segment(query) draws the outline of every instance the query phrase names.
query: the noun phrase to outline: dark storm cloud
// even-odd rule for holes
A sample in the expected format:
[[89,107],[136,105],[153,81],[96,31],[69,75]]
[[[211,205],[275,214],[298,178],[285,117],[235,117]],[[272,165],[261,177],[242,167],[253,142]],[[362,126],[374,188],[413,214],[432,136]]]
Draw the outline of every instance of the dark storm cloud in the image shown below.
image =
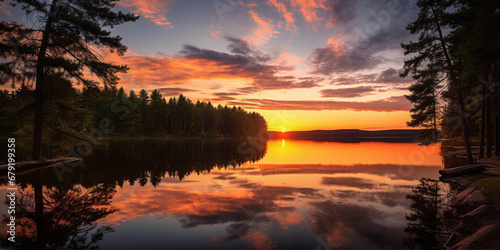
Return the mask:
[[373,87],[369,86],[360,86],[358,87],[347,88],[331,89],[324,89],[319,92],[322,94],[322,97],[328,98],[332,97],[349,98],[359,97],[371,94],[377,90]]

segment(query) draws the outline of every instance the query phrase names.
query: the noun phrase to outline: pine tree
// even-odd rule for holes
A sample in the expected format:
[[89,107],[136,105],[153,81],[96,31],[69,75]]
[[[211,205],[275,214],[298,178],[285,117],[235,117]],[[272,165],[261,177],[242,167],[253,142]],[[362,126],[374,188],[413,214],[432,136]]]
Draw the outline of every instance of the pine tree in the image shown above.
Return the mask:
[[0,21],[0,34],[3,34],[0,43],[0,56],[5,62],[0,63],[0,81],[3,85],[10,80],[19,82],[27,80],[35,82],[35,101],[33,147],[32,157],[35,161],[41,157],[43,118],[43,106],[47,98],[46,88],[51,84],[47,79],[57,76],[65,80],[72,80],[89,87],[98,84],[84,74],[84,70],[89,70],[106,85],[115,85],[118,79],[116,74],[127,70],[126,65],[116,65],[104,62],[93,47],[102,47],[107,48],[112,52],[122,56],[128,48],[121,43],[121,36],[112,36],[108,29],[125,22],[134,21],[139,17],[133,14],[112,11],[117,1],[106,0],[100,1],[72,0],[55,0],[51,1],[29,0],[15,0],[12,5],[20,4],[27,15],[33,15],[37,21],[33,26],[22,25],[14,22]]
[[139,106],[138,106],[140,114],[139,130],[140,130],[142,134],[152,134],[153,130],[153,119],[150,106],[150,99],[148,93],[143,88],[139,93]]
[[[425,144],[434,142],[438,140],[438,130],[437,126],[438,114],[438,90],[442,87],[438,85],[440,82],[438,78],[438,70],[432,69],[433,67],[420,71],[412,76],[417,81],[409,87],[410,95],[404,95],[410,102],[414,104],[414,108],[410,110],[412,121],[407,122],[407,126],[425,128],[421,132],[421,141],[425,143]],[[431,133],[428,133],[430,129]]]
[[[481,109],[472,110],[480,113],[481,119],[481,134],[480,159],[484,152],[484,141],[486,138],[486,156],[491,158],[491,149],[493,136],[491,126],[493,122],[489,119],[492,115],[491,108],[492,104],[499,103],[494,101],[498,96],[498,89],[495,91],[495,86],[491,86],[488,81],[478,79],[478,78],[489,79],[491,76],[493,81],[498,81],[499,77],[498,66],[500,55],[500,49],[497,42],[500,38],[500,1],[459,0],[457,7],[458,11],[450,15],[450,21],[454,29],[451,36],[456,49],[452,53],[455,57],[459,58],[463,67],[460,76],[463,81],[473,86],[472,91],[483,93],[479,98],[481,103]],[[497,107],[492,114],[497,116],[500,112]],[[475,93],[469,93],[472,95],[478,95]]]
[[448,15],[447,10],[452,7],[456,0],[438,1],[440,0],[420,0],[416,3],[420,10],[417,20],[409,24],[406,28],[413,34],[420,34],[418,42],[410,42],[402,45],[405,55],[416,54],[415,56],[405,61],[404,68],[404,72],[400,75],[404,77],[410,73],[417,74],[420,69],[425,68],[431,63],[435,69],[441,69],[443,73],[446,73],[450,84],[450,90],[453,91],[455,99],[455,106],[458,112],[462,135],[467,157],[468,163],[473,163],[473,160],[470,146],[469,135],[466,119],[464,112],[462,95],[463,89],[457,75],[457,68],[451,57],[449,50],[450,35],[443,34],[443,29],[447,28],[450,24],[445,21]]

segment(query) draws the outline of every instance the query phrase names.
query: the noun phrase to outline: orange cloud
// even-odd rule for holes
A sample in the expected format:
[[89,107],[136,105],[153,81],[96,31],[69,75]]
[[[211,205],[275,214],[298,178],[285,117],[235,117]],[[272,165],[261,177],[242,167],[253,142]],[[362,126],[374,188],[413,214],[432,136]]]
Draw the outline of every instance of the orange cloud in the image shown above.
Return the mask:
[[171,5],[175,0],[148,0],[150,1],[144,0],[123,0],[118,2],[122,6],[140,14],[144,17],[151,20],[154,23],[160,26],[164,26],[168,28],[174,28],[171,22],[167,20],[166,14]]
[[[199,225],[220,223],[252,221],[260,215],[269,213],[282,214],[293,214],[290,202],[282,202],[284,197],[292,197],[296,195],[316,196],[316,190],[309,188],[299,188],[284,186],[269,186],[259,184],[235,177],[224,180],[219,178],[201,180],[194,187],[188,182],[177,183],[177,187],[165,184],[155,187],[150,184],[140,188],[145,192],[135,192],[134,187],[126,186],[117,192],[113,200],[113,205],[119,212],[111,214],[99,221],[100,223],[113,226],[146,215],[157,214],[180,217],[184,227],[194,227]],[[297,224],[302,218],[296,215],[283,221],[277,221],[282,225]],[[224,185],[224,187],[204,186],[213,183],[215,179],[217,184]],[[251,242],[261,242],[261,238],[254,238]],[[269,217],[278,220],[285,218],[279,216]],[[236,234],[247,233],[243,232],[232,232]],[[163,182],[168,183],[169,176]]]
[[[275,7],[278,12],[284,19],[286,23],[286,29],[297,33],[297,28],[295,24],[296,19],[295,16],[302,15],[304,20],[308,23],[316,23],[324,20],[324,18],[320,16],[319,10],[328,10],[328,6],[325,6],[326,0],[289,0],[287,5],[286,1],[268,0],[267,3],[269,5]],[[282,25],[279,25],[279,29],[283,27]],[[326,23],[327,26],[331,24]]]
[[303,63],[304,61],[301,57],[293,54],[290,54],[288,50],[282,50],[280,54],[275,60],[276,63],[280,65],[295,65]]
[[268,4],[269,4],[275,7],[278,11],[284,18],[287,24],[287,29],[292,30],[296,30],[297,28],[294,23],[295,21],[295,19],[292,11],[288,10],[283,2],[279,2],[276,0],[269,0]]
[[327,10],[326,5],[325,7],[326,0],[291,0],[290,2],[293,7],[299,9],[303,16],[305,21],[308,22],[317,22],[322,20],[318,13],[318,9],[322,9]]
[[277,246],[270,240],[268,236],[260,232],[252,232],[242,238],[245,240],[250,243],[251,248],[254,249],[264,250],[269,249],[275,249]]
[[130,68],[126,74],[121,75],[120,85],[127,86],[134,88],[153,87],[158,87],[173,84],[190,82],[196,80],[234,79],[252,80],[249,76],[235,74],[228,66],[221,65],[216,62],[203,59],[191,58],[177,58],[165,55],[159,56],[147,56],[132,52],[128,52],[125,56],[121,57],[113,54],[106,53],[105,57],[107,61],[116,64],[126,64]]
[[343,46],[344,42],[341,37],[330,37],[327,42],[328,45],[334,52],[339,54],[342,53],[343,49]]
[[[131,52],[122,57],[107,51],[99,51],[108,62],[121,65],[125,64],[129,66],[129,71],[121,76],[120,84],[131,88],[158,87],[195,81],[232,80],[238,80],[235,87],[240,88],[238,92],[250,91],[250,93],[268,89],[312,88],[318,85],[324,78],[298,77],[287,75],[294,67],[259,51],[253,50],[246,40],[226,37],[230,42],[228,48],[231,53],[222,52],[204,49],[189,45],[184,45],[182,50],[175,56],[161,54],[149,56]],[[248,86],[252,89],[244,89]]]
[[272,20],[264,17],[259,16],[256,11],[250,10],[248,13],[250,14],[253,20],[257,25],[256,29],[251,30],[249,34],[247,36],[247,40],[252,44],[256,46],[260,46],[266,43],[271,38],[276,34],[279,34],[279,32],[275,30],[275,28],[273,24],[272,25]]
[[365,111],[390,112],[399,111],[405,111],[410,110],[411,106],[404,96],[395,96],[385,99],[365,102],[349,101],[328,101],[306,100],[283,100],[261,99],[245,99],[241,101],[236,101],[230,102],[227,104],[240,106],[251,109],[270,110],[313,110],[317,111],[326,110],[342,110]]

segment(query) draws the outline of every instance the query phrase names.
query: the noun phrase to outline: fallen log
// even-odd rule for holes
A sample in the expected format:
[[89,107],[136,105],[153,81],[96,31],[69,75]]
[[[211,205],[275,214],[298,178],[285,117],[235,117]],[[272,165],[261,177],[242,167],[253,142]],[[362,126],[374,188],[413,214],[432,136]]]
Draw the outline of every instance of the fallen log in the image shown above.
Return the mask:
[[494,210],[494,209],[484,204],[483,204],[472,211],[464,215],[458,217],[463,219],[466,218],[476,218],[481,217],[485,214],[489,212],[493,212]]
[[[73,162],[80,161],[82,158],[72,157],[66,157],[64,158],[49,159],[40,161],[33,161],[17,162],[13,165],[14,169],[12,172],[17,175],[34,170],[61,165]],[[0,165],[0,178],[3,178],[7,176],[9,164],[5,165]]]
[[467,174],[480,172],[484,170],[485,168],[484,164],[469,164],[471,165],[466,165],[457,167],[439,170],[439,172],[443,177],[447,177],[456,176]]
[[456,236],[456,232],[453,232],[447,241],[444,246],[445,248],[449,248],[455,244],[456,242],[455,243]]

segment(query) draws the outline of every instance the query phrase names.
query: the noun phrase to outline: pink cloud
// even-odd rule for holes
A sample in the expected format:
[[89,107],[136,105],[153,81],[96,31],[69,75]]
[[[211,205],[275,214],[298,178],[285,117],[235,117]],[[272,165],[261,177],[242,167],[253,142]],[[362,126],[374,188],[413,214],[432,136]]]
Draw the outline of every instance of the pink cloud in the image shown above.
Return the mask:
[[[301,15],[306,22],[316,24],[324,19],[319,12],[321,10],[328,10],[328,6],[325,6],[326,0],[292,0],[284,1],[272,0],[268,0],[267,4],[276,8],[276,9],[284,19],[286,24],[286,28],[291,31],[297,31],[297,28],[295,24],[296,16]],[[325,24],[328,26],[328,23]]]
[[322,19],[319,15],[318,10],[321,9],[327,10],[326,5],[325,7],[326,0],[290,0],[291,5],[295,8],[299,9],[299,10],[303,16],[305,21],[308,22],[314,22],[321,21]]
[[[283,61],[279,62],[269,56],[258,51],[252,50],[246,40],[231,38],[226,38],[231,42],[229,46],[231,53],[203,49],[193,46],[187,45],[175,56],[162,54],[154,55],[143,55],[133,52],[129,52],[123,57],[100,49],[100,53],[107,62],[120,65],[126,64],[129,68],[128,73],[120,75],[120,85],[133,89],[144,88],[155,88],[195,81],[205,81],[233,79],[250,84],[253,92],[272,89],[310,88],[319,86],[323,78],[306,77],[296,77],[287,74],[295,68]],[[285,57],[297,59],[292,55],[284,54]]]
[[268,4],[269,4],[275,7],[280,14],[284,17],[285,21],[287,24],[287,29],[292,30],[296,30],[297,28],[294,23],[295,21],[294,15],[292,11],[288,10],[286,6],[285,7],[285,3],[277,0],[269,0]]
[[256,12],[251,9],[248,13],[250,14],[252,19],[257,25],[257,27],[251,30],[246,39],[253,45],[260,46],[266,43],[270,38],[274,37],[275,34],[279,34],[279,32],[275,30],[274,23],[273,25],[272,20],[261,16]]
[[134,0],[136,1],[130,0],[123,0],[118,3],[124,7],[133,11],[150,20],[157,25],[162,26],[169,28],[173,28],[172,23],[167,19],[166,14],[169,9],[171,5],[175,0]]

